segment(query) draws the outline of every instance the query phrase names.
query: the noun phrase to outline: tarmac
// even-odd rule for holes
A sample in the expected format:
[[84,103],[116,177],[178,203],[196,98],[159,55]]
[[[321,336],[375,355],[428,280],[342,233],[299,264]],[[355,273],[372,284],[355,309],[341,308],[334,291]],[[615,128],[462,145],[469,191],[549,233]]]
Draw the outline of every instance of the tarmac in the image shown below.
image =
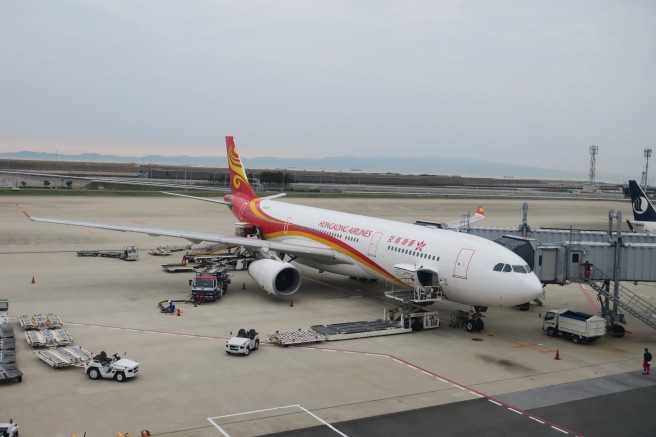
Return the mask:
[[[347,435],[491,435],[653,435],[656,420],[650,412],[656,375],[642,376],[642,352],[645,347],[656,349],[654,331],[627,315],[627,335],[623,338],[605,337],[592,344],[576,345],[564,339],[547,337],[541,329],[542,316],[548,309],[568,307],[587,312],[598,312],[595,294],[585,283],[546,287],[546,302],[525,312],[512,308],[489,308],[481,334],[447,327],[451,313],[466,306],[443,301],[431,307],[440,311],[442,328],[417,333],[288,347],[265,344],[247,357],[225,354],[225,340],[240,328],[256,328],[264,341],[269,332],[307,328],[311,325],[379,319],[391,304],[383,295],[392,285],[379,282],[364,282],[300,267],[304,280],[300,291],[289,298],[266,294],[245,272],[235,272],[227,295],[217,302],[200,305],[182,304],[183,316],[166,316],[156,306],[162,300],[187,298],[191,273],[166,273],[160,265],[181,261],[182,253],[160,258],[146,253],[157,246],[187,244],[178,239],[31,222],[15,207],[17,202],[33,216],[233,234],[235,220],[227,207],[180,198],[138,197],[0,196],[0,261],[2,265],[0,296],[10,300],[9,318],[16,334],[16,363],[24,375],[22,382],[0,382],[0,422],[13,417],[23,436],[113,436],[120,432],[136,436],[145,429],[158,436]],[[24,338],[17,316],[40,313],[57,313],[77,344],[92,352],[118,353],[140,362],[141,374],[125,382],[88,379],[81,368],[54,369],[36,358]],[[285,201],[411,222],[417,219],[450,220],[476,209],[479,201],[468,199],[294,199]],[[530,200],[528,222],[533,227],[607,229],[609,209],[630,214],[630,201],[598,201]],[[523,199],[487,200],[482,201],[487,218],[477,225],[517,227],[521,221]],[[140,259],[134,263],[116,259],[77,257],[76,250],[117,249],[133,244],[140,246]],[[654,284],[628,285],[632,291],[656,301]]]

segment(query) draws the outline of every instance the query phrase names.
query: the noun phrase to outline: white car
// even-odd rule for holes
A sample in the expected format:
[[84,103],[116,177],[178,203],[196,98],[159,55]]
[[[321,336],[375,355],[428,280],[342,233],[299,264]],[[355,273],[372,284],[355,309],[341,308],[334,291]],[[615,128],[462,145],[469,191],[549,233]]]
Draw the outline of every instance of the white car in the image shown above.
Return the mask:
[[119,382],[124,382],[126,379],[135,377],[139,371],[139,363],[135,361],[125,358],[121,358],[115,353],[111,358],[107,356],[105,352],[101,351],[99,355],[97,355],[91,360],[85,364],[85,372],[90,379],[95,380],[102,378],[113,379]]
[[258,333],[253,328],[248,331],[242,328],[238,332],[237,336],[230,338],[226,343],[225,349],[227,354],[238,354],[249,355],[251,351],[259,349],[260,342]]

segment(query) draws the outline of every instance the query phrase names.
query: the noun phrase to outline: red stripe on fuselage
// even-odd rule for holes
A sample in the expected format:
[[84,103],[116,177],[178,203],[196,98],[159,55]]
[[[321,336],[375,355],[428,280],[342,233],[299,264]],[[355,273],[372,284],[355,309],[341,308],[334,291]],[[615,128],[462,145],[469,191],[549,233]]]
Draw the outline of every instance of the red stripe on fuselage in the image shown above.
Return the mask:
[[[233,207],[232,211],[238,219],[248,222],[260,228],[261,234],[263,238],[273,240],[287,236],[295,236],[308,239],[337,250],[355,261],[368,267],[386,277],[397,282],[400,282],[397,278],[359,251],[346,243],[336,238],[321,232],[305,227],[300,227],[292,223],[289,223],[266,214],[261,207],[261,199],[255,199],[251,200],[238,197],[234,197],[232,202]],[[242,217],[237,216],[244,203],[251,204],[244,208]]]

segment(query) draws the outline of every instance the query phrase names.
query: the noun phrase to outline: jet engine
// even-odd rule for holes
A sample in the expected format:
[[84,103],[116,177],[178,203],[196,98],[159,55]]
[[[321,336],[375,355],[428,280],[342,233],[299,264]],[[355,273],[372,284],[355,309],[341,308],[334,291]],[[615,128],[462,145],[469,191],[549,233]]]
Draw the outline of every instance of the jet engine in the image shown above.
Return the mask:
[[294,294],[300,288],[300,273],[294,266],[288,263],[271,259],[261,259],[252,262],[249,267],[248,272],[251,277],[267,292],[282,296],[286,296]]

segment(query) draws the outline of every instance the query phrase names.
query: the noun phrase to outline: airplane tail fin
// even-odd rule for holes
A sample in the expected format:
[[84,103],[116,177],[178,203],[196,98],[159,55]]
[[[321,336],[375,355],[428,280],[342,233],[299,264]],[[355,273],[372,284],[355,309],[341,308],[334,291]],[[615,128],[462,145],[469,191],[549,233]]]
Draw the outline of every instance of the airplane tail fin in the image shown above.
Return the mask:
[[251,199],[257,197],[250,185],[235,145],[233,136],[226,136],[226,141],[227,155],[229,171],[231,191],[234,196],[239,195]]
[[640,187],[635,180],[629,180],[629,185],[631,198],[634,217],[634,220],[639,221],[651,221],[656,222],[656,211],[644,192]]
[[479,215],[484,216],[484,207],[482,206],[478,206],[477,211],[476,209],[476,214]]

